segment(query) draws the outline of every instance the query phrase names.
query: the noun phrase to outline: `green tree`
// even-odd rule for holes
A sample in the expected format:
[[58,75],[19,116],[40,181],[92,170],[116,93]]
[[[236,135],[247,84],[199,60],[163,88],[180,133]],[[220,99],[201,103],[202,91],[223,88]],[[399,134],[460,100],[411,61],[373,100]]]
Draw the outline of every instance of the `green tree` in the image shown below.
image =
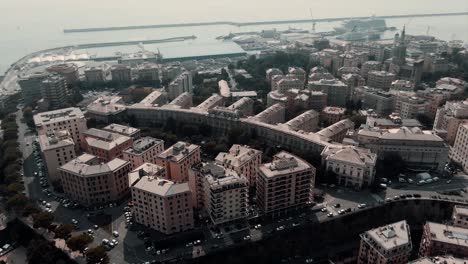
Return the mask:
[[36,214],[40,212],[40,210],[37,206],[30,202],[31,203],[26,204],[26,206],[25,206],[22,214],[24,217],[28,217],[28,216]]
[[52,225],[54,219],[54,215],[52,213],[46,212],[40,212],[40,213],[33,215],[33,227],[36,228],[41,228],[50,229]]
[[55,228],[54,232],[55,234],[55,238],[58,238],[66,240],[71,236],[71,234],[75,228],[74,227],[73,225],[69,224],[63,224]]
[[66,243],[68,247],[69,248],[73,251],[78,251],[83,252],[83,251],[93,240],[93,238],[87,234],[85,233],[84,233],[77,236],[74,236],[66,240]]
[[109,262],[109,258],[105,249],[103,246],[96,246],[98,247],[91,248],[87,251],[86,256],[87,264],[108,264]]
[[16,194],[9,199],[7,200],[6,205],[7,208],[16,210],[21,209],[27,204],[28,200],[28,199],[25,195],[21,194]]

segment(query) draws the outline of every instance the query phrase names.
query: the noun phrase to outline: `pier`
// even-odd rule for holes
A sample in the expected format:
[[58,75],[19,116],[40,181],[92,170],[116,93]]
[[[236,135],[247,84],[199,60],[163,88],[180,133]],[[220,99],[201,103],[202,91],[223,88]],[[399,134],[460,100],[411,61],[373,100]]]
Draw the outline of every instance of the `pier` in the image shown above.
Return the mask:
[[[264,25],[287,24],[321,22],[332,22],[356,19],[368,19],[371,17],[365,16],[359,17],[348,17],[328,18],[310,19],[288,20],[259,21],[255,22],[241,22],[221,21],[209,22],[187,23],[161,24],[150,25],[128,26],[105,27],[87,28],[65,29],[62,31],[65,33],[79,33],[92,32],[109,31],[132,30],[164,28],[190,27],[207,26],[227,25],[241,27],[245,26]],[[383,19],[413,18],[422,17],[432,17],[455,16],[463,16],[468,15],[468,12],[455,12],[453,13],[441,13],[419,14],[390,15],[384,16],[375,16],[372,18]]]

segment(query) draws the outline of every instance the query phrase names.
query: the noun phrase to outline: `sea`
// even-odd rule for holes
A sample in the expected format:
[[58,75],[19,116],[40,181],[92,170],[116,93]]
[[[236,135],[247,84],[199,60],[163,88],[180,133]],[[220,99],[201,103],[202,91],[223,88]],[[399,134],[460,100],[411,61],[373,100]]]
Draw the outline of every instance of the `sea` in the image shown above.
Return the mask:
[[[174,37],[196,35],[197,39],[188,41],[145,45],[145,49],[153,51],[160,50],[164,57],[170,58],[180,56],[204,55],[214,53],[227,53],[241,51],[239,46],[229,41],[216,40],[217,36],[238,32],[257,31],[271,29],[284,30],[290,27],[306,29],[312,29],[311,23],[263,25],[240,27],[223,25],[177,28],[167,28],[64,34],[63,29],[78,28],[178,23],[225,21],[243,22],[275,20],[312,19],[355,16],[391,15],[454,12],[468,12],[468,0],[290,0],[286,1],[268,0],[140,0],[0,0],[0,75],[8,69],[10,65],[29,53],[50,48],[77,44],[131,40],[160,39]],[[406,24],[407,34],[423,35],[428,34],[444,40],[462,40],[468,45],[468,16],[452,16],[448,17],[435,17],[392,19],[387,19],[387,25],[401,29]],[[118,51],[127,52],[137,51],[141,48],[136,45],[110,48],[95,48],[83,51],[91,55],[103,55]],[[318,22],[315,27],[317,32],[330,31],[341,22]],[[382,38],[391,38],[395,32],[387,32]]]

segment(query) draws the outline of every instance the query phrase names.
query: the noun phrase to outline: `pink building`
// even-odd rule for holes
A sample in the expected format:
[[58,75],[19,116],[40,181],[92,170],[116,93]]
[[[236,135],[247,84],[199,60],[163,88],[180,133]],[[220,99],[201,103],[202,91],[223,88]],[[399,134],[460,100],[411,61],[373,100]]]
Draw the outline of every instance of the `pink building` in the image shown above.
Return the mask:
[[72,199],[85,206],[91,206],[105,204],[122,200],[129,194],[128,181],[128,174],[131,168],[131,164],[129,162],[116,158],[106,163],[101,163],[97,157],[89,154],[83,154],[59,168],[61,184],[65,193]]
[[456,257],[463,257],[468,256],[468,245],[467,241],[468,235],[468,229],[460,227],[451,226],[444,224],[435,223],[431,222],[426,222],[424,228],[420,246],[419,254],[421,257],[426,256],[433,256],[450,254]]
[[82,149],[86,152],[96,156],[103,162],[107,162],[116,158],[123,159],[123,151],[133,146],[133,141],[130,137],[115,133],[97,129],[91,128],[81,134]]
[[200,146],[180,141],[171,147],[167,149],[161,153],[157,156],[156,164],[161,166],[166,169],[166,174],[168,179],[177,182],[188,182],[188,171],[191,166],[197,163],[201,162],[201,155]]
[[165,168],[154,164],[145,163],[133,171],[128,175],[132,198],[135,205],[133,208],[136,222],[156,230],[165,234],[170,234],[189,230],[194,228],[193,208],[188,183],[177,183],[164,179]]
[[140,166],[144,163],[156,163],[157,157],[160,153],[164,151],[164,141],[150,137],[144,137],[137,140],[133,143],[133,147],[126,149],[123,153],[123,159],[128,161],[132,163],[132,169],[136,168]]
[[336,123],[340,121],[341,120],[345,119],[345,114],[346,108],[336,107],[326,107],[322,110],[321,115],[322,119],[326,124],[331,125]]

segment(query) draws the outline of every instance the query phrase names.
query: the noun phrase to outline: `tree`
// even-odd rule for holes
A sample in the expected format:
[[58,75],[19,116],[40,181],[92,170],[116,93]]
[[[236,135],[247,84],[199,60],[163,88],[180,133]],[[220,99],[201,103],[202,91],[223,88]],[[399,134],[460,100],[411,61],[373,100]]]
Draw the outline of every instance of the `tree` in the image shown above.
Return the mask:
[[85,233],[84,233],[77,236],[72,237],[68,239],[67,239],[66,243],[68,247],[69,248],[73,251],[78,251],[83,252],[83,251],[93,240],[93,238],[87,234]]
[[96,246],[98,247],[91,248],[88,250],[86,254],[87,264],[99,264],[97,263],[104,264],[108,264],[109,262],[109,258],[105,249],[103,246]]
[[21,194],[17,194],[7,200],[6,207],[9,209],[13,209],[18,210],[16,209],[21,209],[27,204],[28,200],[28,199],[25,195]]
[[58,238],[66,240],[70,237],[74,229],[74,226],[70,224],[63,224],[59,226],[54,230],[55,236],[55,238]]
[[23,212],[23,216],[25,217],[36,214],[40,212],[39,208],[38,208],[32,203],[28,203],[24,208]]
[[52,213],[46,212],[41,212],[39,213],[34,215],[33,218],[33,227],[36,228],[41,228],[49,229],[49,231],[51,227],[54,219],[54,215]]

